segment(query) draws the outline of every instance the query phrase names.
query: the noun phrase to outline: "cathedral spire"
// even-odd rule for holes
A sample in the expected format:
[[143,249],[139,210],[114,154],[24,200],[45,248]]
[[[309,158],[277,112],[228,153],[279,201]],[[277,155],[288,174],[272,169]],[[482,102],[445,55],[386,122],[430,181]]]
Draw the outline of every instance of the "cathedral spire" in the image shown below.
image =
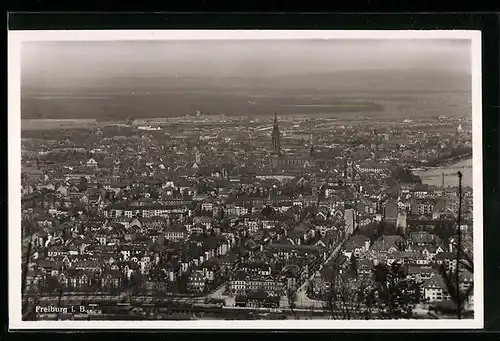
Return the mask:
[[274,121],[272,133],[272,149],[273,153],[280,154],[281,154],[280,138],[280,134],[277,116],[277,114],[275,111],[274,116]]
[[309,145],[309,154],[310,156],[314,156],[314,147],[313,136],[314,135],[310,134]]

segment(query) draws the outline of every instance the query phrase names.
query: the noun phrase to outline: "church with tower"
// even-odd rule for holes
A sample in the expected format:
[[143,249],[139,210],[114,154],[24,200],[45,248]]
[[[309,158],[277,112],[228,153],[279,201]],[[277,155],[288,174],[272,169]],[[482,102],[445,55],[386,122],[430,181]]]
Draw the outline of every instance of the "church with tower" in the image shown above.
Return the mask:
[[355,182],[360,180],[360,175],[353,162],[349,154],[344,156],[344,162],[340,161],[341,164],[335,160],[336,156],[329,152],[323,152],[319,151],[315,148],[312,133],[310,136],[309,143],[309,147],[307,151],[293,151],[289,153],[284,153],[282,147],[281,135],[277,113],[275,113],[271,136],[270,167],[273,171],[277,172],[285,170],[296,169],[303,169],[328,168],[335,167],[339,172],[345,182]]
[[272,149],[270,155],[270,164],[272,169],[276,169],[279,167],[282,160],[281,145],[281,134],[279,128],[277,115],[275,112],[274,119],[273,128],[271,136],[272,140]]

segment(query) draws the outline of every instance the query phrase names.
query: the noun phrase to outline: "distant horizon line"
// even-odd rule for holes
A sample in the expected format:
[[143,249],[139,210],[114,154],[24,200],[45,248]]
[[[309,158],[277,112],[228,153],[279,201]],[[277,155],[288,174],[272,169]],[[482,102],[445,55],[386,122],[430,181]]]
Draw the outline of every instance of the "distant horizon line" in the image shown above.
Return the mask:
[[[134,121],[141,121],[164,120],[191,117],[197,117],[196,113],[194,114],[189,114],[177,116],[170,116],[138,118],[129,117],[108,119],[105,119],[100,123],[126,121],[130,119]],[[65,121],[75,121],[80,120],[93,121],[97,121],[101,119],[100,117],[83,117],[61,118],[53,117],[55,118],[25,118],[21,117],[21,121],[48,121],[52,120]],[[201,113],[199,117],[218,116],[223,116],[227,118],[246,118],[250,117],[254,118],[267,117],[274,119],[275,115],[274,111],[267,115],[262,114],[248,115],[230,115],[222,113]],[[453,118],[466,117],[466,115],[458,116],[439,114],[441,115],[423,116],[413,116],[411,115],[398,117],[397,119],[406,120],[406,119],[417,120],[423,120],[433,118],[438,118],[444,116],[448,118]],[[295,116],[311,117],[316,116],[324,116],[328,114],[314,114],[314,113],[303,115],[305,114],[281,114],[277,112],[278,118],[283,118]],[[370,116],[366,115],[361,115],[351,118],[334,116],[328,119],[333,120],[362,120]],[[377,117],[369,120],[372,121],[394,119],[394,118]],[[150,121],[145,123],[151,123]]]
[[[250,79],[266,79],[283,77],[296,76],[326,75],[330,73],[355,72],[387,71],[428,72],[435,72],[437,71],[445,73],[451,73],[471,75],[472,77],[472,69],[455,68],[409,67],[408,68],[402,67],[385,68],[381,67],[365,68],[351,68],[334,69],[322,72],[323,71],[306,72],[302,73],[298,72],[294,73],[286,73],[270,75],[262,75],[258,76],[254,75],[236,76],[198,75],[190,75],[184,76],[180,73],[160,75],[155,74],[155,75],[107,75],[106,78],[114,79],[127,78],[185,78],[208,78],[231,79],[236,79],[234,78],[243,79],[245,78]],[[21,74],[21,78],[33,77],[33,75]]]

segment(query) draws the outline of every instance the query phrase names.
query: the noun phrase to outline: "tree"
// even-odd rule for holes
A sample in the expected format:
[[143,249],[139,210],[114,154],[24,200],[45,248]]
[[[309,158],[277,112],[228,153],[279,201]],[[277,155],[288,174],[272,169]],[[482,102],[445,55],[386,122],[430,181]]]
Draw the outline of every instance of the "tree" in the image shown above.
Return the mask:
[[[366,293],[368,289],[369,283],[366,278],[355,277],[350,274],[342,274],[339,261],[342,253],[338,253],[332,263],[332,268],[326,279],[330,284],[323,296],[323,305],[324,309],[330,311],[332,319],[342,319],[346,320],[355,319],[368,319],[371,315],[370,307],[365,306],[366,298]],[[355,257],[351,257],[351,270],[354,265],[353,262],[356,262],[356,273],[357,271],[357,261]],[[339,249],[344,249],[347,240],[344,240]]]
[[473,290],[473,286],[472,284],[465,289],[461,290],[460,287],[460,275],[462,271],[461,267],[459,265],[458,275],[456,269],[451,269],[447,270],[443,263],[439,268],[439,274],[441,275],[446,286],[446,290],[450,296],[452,301],[453,302],[457,312],[457,318],[461,319],[461,313],[464,309],[465,305],[467,301],[471,295]]
[[133,273],[130,278],[129,285],[132,290],[133,295],[135,296],[139,295],[139,294],[141,290],[141,284],[143,283],[141,275],[137,273]]
[[53,293],[62,287],[60,284],[59,280],[55,277],[53,276],[49,276],[46,278],[45,285],[45,291],[48,293]]
[[21,291],[23,303],[22,304],[22,308],[23,320],[34,320],[36,317],[36,307],[39,301],[38,296],[31,300],[27,297],[28,281],[28,277],[30,261],[33,254],[32,234],[36,231],[38,227],[36,223],[29,219],[26,223],[25,234],[23,238],[29,237],[28,242],[26,253],[23,255]]
[[292,314],[295,319],[299,319],[296,314],[295,310],[296,306],[297,295],[295,291],[289,290],[288,290],[286,295],[288,302],[289,307]]
[[420,183],[421,185],[422,181],[419,176],[413,174],[409,169],[401,167],[396,167],[392,172],[392,176],[396,181],[404,183]]
[[82,176],[79,181],[77,188],[78,188],[79,192],[83,192],[87,190],[88,188],[88,181],[86,177]]
[[266,206],[262,211],[262,215],[266,217],[270,217],[274,212],[274,209],[270,206]]
[[457,234],[456,233],[456,228],[453,223],[452,221],[448,223],[439,224],[436,228],[432,228],[430,232],[440,238],[440,239],[443,243],[448,244],[451,237],[452,237]]
[[366,292],[368,285],[367,281],[360,279],[350,280],[353,278],[347,279],[346,276],[339,273],[338,269],[333,270],[333,277],[331,278],[329,290],[325,294],[323,300],[325,309],[331,312],[331,319],[340,319],[345,320],[369,318],[371,314],[370,310],[364,305],[365,301]]
[[462,173],[458,171],[459,185],[459,202],[457,218],[457,224],[456,231],[457,239],[453,246],[456,251],[456,262],[454,269],[447,269],[443,263],[439,268],[439,272],[445,283],[447,291],[457,310],[457,318],[461,319],[463,310],[467,301],[473,292],[473,283],[468,287],[464,289],[460,289],[460,277],[464,270],[473,273],[474,268],[472,256],[463,250],[461,243],[462,232],[461,229],[461,218],[462,196]]
[[416,305],[421,302],[421,285],[414,280],[408,278],[403,266],[396,262],[389,266],[384,264],[377,264],[373,270],[373,274],[374,288],[368,294],[366,300],[366,305],[377,310],[381,319],[410,319],[413,315],[413,311]]

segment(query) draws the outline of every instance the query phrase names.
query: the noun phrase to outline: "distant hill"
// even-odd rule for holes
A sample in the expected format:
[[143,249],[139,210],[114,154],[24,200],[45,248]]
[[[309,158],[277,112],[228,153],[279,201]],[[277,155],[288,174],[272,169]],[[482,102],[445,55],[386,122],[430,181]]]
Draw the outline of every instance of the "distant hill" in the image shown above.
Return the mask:
[[276,81],[280,84],[300,84],[303,86],[311,86],[328,88],[343,91],[361,91],[368,90],[373,92],[382,91],[400,91],[404,92],[415,91],[471,91],[471,75],[467,73],[459,71],[415,69],[403,69],[401,70],[349,70],[306,75],[285,76]]
[[[319,108],[303,106],[305,105],[358,103],[358,106],[333,107],[322,107],[322,112],[383,112],[383,104],[377,102],[378,98],[385,101],[392,96],[426,98],[435,97],[440,93],[460,93],[458,100],[466,101],[470,98],[471,76],[463,72],[420,70],[350,70],[325,73],[287,75],[278,77],[258,78],[241,78],[231,77],[213,78],[191,77],[126,77],[103,79],[84,85],[72,84],[69,89],[68,83],[50,82],[23,84],[22,91],[22,118],[92,118],[101,117],[121,119],[128,117],[142,118],[176,116],[190,114],[200,111],[230,115],[267,115],[274,111],[307,114],[317,112]],[[303,107],[292,107],[299,104]],[[349,97],[348,101],[341,97]]]

